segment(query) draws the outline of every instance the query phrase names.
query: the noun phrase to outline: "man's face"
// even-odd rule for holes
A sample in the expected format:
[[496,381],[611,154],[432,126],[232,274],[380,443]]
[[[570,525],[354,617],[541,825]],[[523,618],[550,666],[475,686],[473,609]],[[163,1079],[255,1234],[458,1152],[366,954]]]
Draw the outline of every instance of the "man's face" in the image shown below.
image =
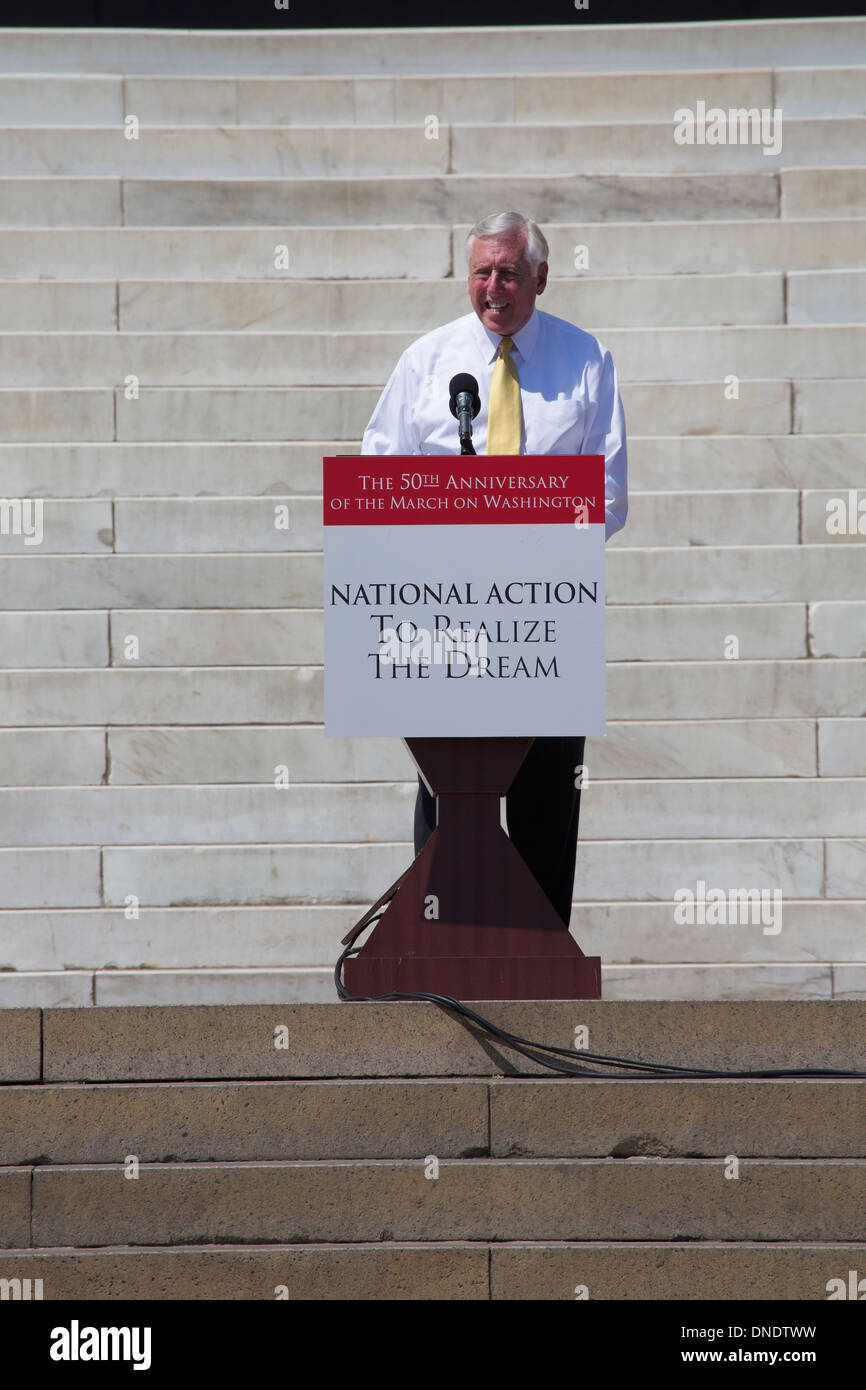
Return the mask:
[[470,249],[468,287],[472,306],[486,328],[503,336],[511,336],[520,330],[531,317],[537,295],[543,292],[547,282],[548,264],[542,261],[534,273],[527,255],[525,230],[515,229],[494,237],[474,239]]

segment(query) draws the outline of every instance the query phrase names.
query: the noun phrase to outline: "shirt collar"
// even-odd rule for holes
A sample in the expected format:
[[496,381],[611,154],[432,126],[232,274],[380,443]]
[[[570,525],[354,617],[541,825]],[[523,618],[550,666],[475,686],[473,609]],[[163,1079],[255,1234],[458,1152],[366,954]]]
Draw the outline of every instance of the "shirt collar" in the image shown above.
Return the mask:
[[[528,360],[537,342],[540,330],[539,311],[534,307],[530,319],[519,331],[511,336],[515,347],[524,361]],[[498,352],[502,336],[484,325],[478,315],[473,315],[477,329],[482,350],[486,347],[487,355],[486,360],[492,363]]]

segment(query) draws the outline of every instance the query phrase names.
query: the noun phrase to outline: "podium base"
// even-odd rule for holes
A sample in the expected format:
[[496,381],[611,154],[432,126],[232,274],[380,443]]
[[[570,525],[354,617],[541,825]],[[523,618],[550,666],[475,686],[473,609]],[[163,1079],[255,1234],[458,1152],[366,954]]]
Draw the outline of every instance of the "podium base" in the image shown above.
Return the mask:
[[563,1000],[599,999],[601,995],[600,957],[583,956],[576,948],[575,956],[501,956],[456,958],[407,956],[401,957],[360,957],[346,960],[344,967],[344,983],[351,994],[366,996],[378,996],[395,992],[412,993],[419,992],[443,994],[463,1000],[509,1000],[518,999]]
[[500,804],[530,746],[532,739],[440,740],[413,738],[406,742],[429,785],[438,796],[439,823],[404,876],[366,944],[342,965],[345,990],[358,997],[395,993],[433,993],[474,1000],[554,1000],[601,998],[600,956],[586,957],[500,824]]

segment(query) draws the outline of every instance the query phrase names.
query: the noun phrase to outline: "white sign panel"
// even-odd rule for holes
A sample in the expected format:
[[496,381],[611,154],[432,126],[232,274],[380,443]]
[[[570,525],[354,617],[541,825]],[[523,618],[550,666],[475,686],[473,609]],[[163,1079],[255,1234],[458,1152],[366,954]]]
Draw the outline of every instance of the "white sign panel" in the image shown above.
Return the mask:
[[324,459],[325,732],[327,736],[471,737],[605,734],[604,543],[604,459],[600,456],[409,458],[393,456],[343,457]]

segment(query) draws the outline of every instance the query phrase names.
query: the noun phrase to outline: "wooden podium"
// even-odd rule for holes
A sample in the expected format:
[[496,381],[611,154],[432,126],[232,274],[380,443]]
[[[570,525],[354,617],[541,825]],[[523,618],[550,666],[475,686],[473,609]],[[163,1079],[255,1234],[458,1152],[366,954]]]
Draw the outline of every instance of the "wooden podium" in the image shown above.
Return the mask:
[[405,741],[429,789],[438,797],[438,824],[359,954],[344,963],[344,982],[351,993],[365,995],[425,991],[476,1000],[525,999],[597,999],[601,997],[600,957],[585,957],[500,824],[500,797],[505,795],[531,745],[532,738],[450,739],[409,738]]
[[[325,460],[325,703],[327,736],[402,736],[426,785],[437,799],[438,825],[405,875],[365,944],[343,966],[344,987],[355,996],[372,997],[396,993],[439,993],[467,1000],[601,998],[600,957],[586,957],[500,824],[500,806],[534,740],[531,734],[603,733],[604,679],[603,563],[604,541],[604,459],[599,457],[476,459],[342,456]],[[443,612],[457,623],[477,622],[494,636],[494,675],[535,667],[536,683],[478,679],[462,670],[435,670],[431,661],[385,663],[370,647],[385,634],[387,620],[415,636],[437,636]],[[500,488],[496,507],[469,509],[466,500],[477,489],[483,503],[488,479]],[[544,634],[545,647],[510,647],[531,623]],[[585,519],[578,524],[567,505],[584,503]],[[456,578],[440,581],[445,556]]]

